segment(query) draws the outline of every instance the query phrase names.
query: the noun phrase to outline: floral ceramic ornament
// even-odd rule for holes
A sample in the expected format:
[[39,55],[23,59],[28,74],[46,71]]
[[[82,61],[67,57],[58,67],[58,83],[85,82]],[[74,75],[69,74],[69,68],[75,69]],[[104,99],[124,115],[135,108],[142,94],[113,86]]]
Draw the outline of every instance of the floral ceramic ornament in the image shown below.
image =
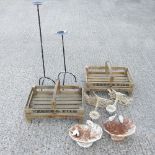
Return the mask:
[[91,146],[92,146],[93,143],[98,140],[101,139],[103,133],[102,128],[98,125],[89,120],[87,120],[86,124],[77,124],[73,126],[69,129],[69,135],[73,140],[77,142],[78,145],[82,147],[87,148]]
[[127,118],[125,118],[121,115],[118,116],[118,122],[116,119],[116,115],[114,115],[112,119],[112,115],[106,123],[104,123],[104,131],[106,132],[110,135],[112,140],[116,141],[120,141],[124,139],[124,138],[129,136],[135,133],[136,129],[136,125],[133,122],[133,121]]

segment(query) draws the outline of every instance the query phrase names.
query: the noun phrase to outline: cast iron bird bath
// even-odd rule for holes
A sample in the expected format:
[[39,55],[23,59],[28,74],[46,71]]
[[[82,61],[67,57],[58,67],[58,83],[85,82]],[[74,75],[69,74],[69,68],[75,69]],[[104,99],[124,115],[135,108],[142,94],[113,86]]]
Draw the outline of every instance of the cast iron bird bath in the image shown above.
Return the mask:
[[58,75],[58,79],[60,79],[60,76],[62,73],[63,77],[63,86],[65,83],[66,74],[68,74],[72,76],[73,76],[73,77],[75,81],[76,82],[77,82],[76,77],[73,73],[67,71],[66,62],[65,52],[64,41],[64,34],[67,34],[67,31],[58,31],[57,34],[61,36],[62,42],[63,58],[64,62],[64,72],[60,72]]
[[55,85],[55,81],[49,77],[46,76],[45,64],[44,57],[43,43],[42,39],[42,35],[41,24],[40,15],[39,6],[42,5],[42,1],[38,1],[40,0],[36,1],[33,1],[33,4],[37,6],[38,20],[39,28],[40,38],[41,52],[42,58],[43,72],[43,77],[40,77],[39,80],[39,85],[43,85],[45,80],[46,79],[54,83]]

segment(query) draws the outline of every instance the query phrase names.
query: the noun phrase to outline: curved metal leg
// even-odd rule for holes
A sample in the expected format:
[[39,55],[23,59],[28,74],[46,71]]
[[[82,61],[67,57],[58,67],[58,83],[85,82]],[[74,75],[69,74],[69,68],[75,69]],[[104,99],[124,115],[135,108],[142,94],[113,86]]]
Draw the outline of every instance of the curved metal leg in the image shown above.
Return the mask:
[[68,72],[65,73],[71,74],[74,78],[75,82],[77,82],[76,76],[72,73]]
[[41,82],[41,80],[45,77],[40,77],[39,80],[39,86]]
[[43,86],[44,84],[45,79],[43,77],[42,84]]
[[[55,81],[52,79],[48,77],[42,77],[40,78],[39,79],[39,85],[44,85],[45,79],[46,79],[54,83],[55,85]],[[41,81],[42,81],[42,82],[41,83]]]
[[66,72],[61,72],[58,74],[58,78],[56,79],[60,79],[60,75]]
[[63,74],[63,84],[64,86],[66,75],[67,74],[69,74],[73,76],[75,82],[77,82],[76,76],[72,73],[70,72],[61,72],[58,74],[58,78],[60,81],[60,75]]

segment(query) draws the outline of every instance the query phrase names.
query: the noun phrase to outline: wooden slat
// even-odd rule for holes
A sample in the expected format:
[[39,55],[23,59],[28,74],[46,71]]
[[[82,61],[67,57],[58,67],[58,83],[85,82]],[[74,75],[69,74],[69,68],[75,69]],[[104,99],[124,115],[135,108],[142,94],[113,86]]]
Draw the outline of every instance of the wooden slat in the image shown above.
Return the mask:
[[58,97],[57,95],[57,100],[65,100],[63,101],[68,100],[78,100],[82,98],[82,95],[59,95]]
[[61,94],[69,94],[67,95],[73,94],[77,94],[79,92],[77,91],[62,91]]
[[52,101],[55,102],[56,98],[56,96],[59,92],[60,94],[60,81],[58,81],[60,80],[56,81],[56,84],[54,88],[53,96]]
[[55,112],[56,108],[56,96],[59,92],[60,94],[60,81],[58,79],[58,82],[57,80],[54,88],[53,97],[51,103],[51,107]]
[[[78,105],[82,103],[82,100],[81,102],[82,98],[81,100],[76,100],[78,101],[73,100],[67,101],[58,101],[56,100],[57,105],[62,104],[63,105],[67,104],[66,105],[78,104]],[[51,101],[33,101],[32,100],[31,105],[40,105],[38,104],[44,105],[48,105],[46,104],[51,105]]]
[[[107,74],[108,75],[100,74],[89,74],[87,78],[108,78],[111,77]],[[119,75],[113,75],[114,78],[126,78],[128,76],[121,74],[123,75],[117,74]]]
[[95,88],[93,89],[97,88],[102,89],[106,89],[112,87],[115,89],[120,88],[124,89],[125,88],[132,88],[128,86],[104,86],[104,87],[100,85],[99,86],[93,85],[91,86],[90,84],[89,87],[91,89]]
[[34,113],[29,116],[26,117],[31,118],[62,118],[66,117],[69,118],[73,118],[74,120],[74,117],[77,117],[77,119],[83,117],[77,113],[60,113],[56,114],[51,112],[49,113]]
[[58,98],[56,99],[57,103],[59,101],[81,101],[81,98],[73,98],[75,99],[71,98]]
[[[87,66],[88,70],[97,69],[102,70],[100,69],[105,69],[107,67],[105,66],[88,66],[88,68]],[[115,66],[117,67],[113,66],[112,67],[111,66],[112,70],[125,70],[127,68],[125,67],[121,67],[117,66],[119,67]]]
[[[103,91],[101,90],[106,90],[110,87],[108,87],[95,86],[91,87],[90,85],[89,89],[97,91],[95,90]],[[121,89],[124,90],[130,89],[130,87],[118,87],[112,86],[113,89],[118,90],[118,89],[121,90]]]
[[88,71],[88,67],[86,65],[85,70],[85,79],[87,82]]
[[73,94],[69,93],[71,94],[66,94],[62,92],[60,93],[62,94],[57,95],[57,97],[62,98],[68,98],[77,97],[81,98],[81,95],[77,93],[71,93]]
[[[56,97],[56,100],[59,101],[72,101],[72,100],[76,101],[80,101],[81,99],[81,98],[77,96],[76,98],[76,96],[73,98],[65,96],[66,97]],[[52,101],[51,98],[33,98],[32,101]]]
[[105,69],[105,66],[88,66],[88,68],[87,66],[88,70],[95,69]]
[[[63,118],[78,119],[81,121],[83,117],[84,113],[84,110],[82,106],[82,90],[80,87],[74,86],[70,86],[60,87],[60,92],[58,92],[58,89],[52,90],[55,88],[51,87],[50,86],[48,90],[46,86],[36,86],[38,87],[34,87],[30,94],[34,92],[34,94],[29,96],[29,107],[25,107],[25,115],[28,120],[30,120],[34,118]],[[53,94],[55,94],[54,100],[55,102],[55,106],[52,106],[53,100]]]
[[[87,75],[92,75],[92,74],[96,75],[100,74],[103,75],[110,75],[105,72],[101,71],[91,71],[90,73],[89,71]],[[116,76],[117,75],[121,75],[119,76],[124,75],[125,77],[125,72],[112,72],[111,74]]]
[[116,81],[110,82],[107,81],[106,83],[106,81],[102,82],[98,81],[100,82],[96,82],[92,81],[93,82],[88,82],[88,85],[102,85],[102,86],[114,84],[115,85],[128,84],[129,86],[130,82],[124,82],[118,81],[114,82]]
[[133,80],[129,71],[129,69],[127,73],[128,78],[132,85],[133,85]]
[[[90,78],[89,77],[88,82],[109,82],[110,80],[111,79],[103,78]],[[126,78],[115,78],[114,77],[113,82],[118,82],[116,81],[120,82],[118,81],[123,82],[128,82],[130,81]]]
[[61,91],[61,95],[64,95],[62,94],[67,95],[65,94],[70,95],[78,95],[79,93],[79,91]]
[[124,78],[121,79],[117,78],[113,78],[113,81],[110,81],[110,77],[109,79],[101,78],[93,78],[95,79],[89,78],[91,79],[88,79],[87,83],[92,82],[99,82],[103,83],[106,82],[104,83],[108,82],[106,83],[116,82],[120,82],[124,83],[125,81],[125,83],[130,81],[126,78],[122,79]]
[[30,94],[29,94],[27,102],[25,108],[27,109],[30,105],[33,94],[33,89],[31,89]]
[[62,88],[60,89],[65,89],[65,90],[69,89],[73,89],[74,90],[79,89],[77,90],[82,89],[78,86],[70,85],[65,85],[60,87]]
[[[109,72],[106,72],[106,69],[101,69],[103,70],[99,69],[91,69],[93,70],[88,70],[87,74],[88,73],[100,73],[107,74]],[[126,70],[113,70],[112,68],[111,72],[115,74],[119,73],[118,74],[120,73],[125,74],[126,72]]]
[[77,104],[81,104],[82,103],[80,99],[80,101],[70,100],[72,101],[56,101],[57,103],[57,105],[62,104],[67,104],[65,105],[69,104],[67,105]]
[[38,92],[33,96],[36,97],[49,97],[53,96],[53,93],[42,92]]
[[35,86],[35,90],[40,89],[46,90],[50,90],[50,91],[54,89],[54,86]]
[[46,108],[48,109],[44,108],[44,109],[39,108],[37,109],[36,107],[35,109],[31,109],[32,111],[33,113],[33,111],[37,112],[42,111],[45,113],[46,111],[49,112],[51,111],[52,113],[55,112],[59,111],[64,112],[68,112],[66,111],[71,112],[75,111],[78,112],[83,112],[83,109],[79,108],[72,108],[68,109],[64,108],[61,108],[54,110],[50,108]]
[[[54,110],[61,109],[79,109],[79,105],[56,105],[56,109]],[[41,105],[38,104],[37,105],[33,105],[32,110],[35,109],[51,109],[51,104],[43,105],[39,104]]]

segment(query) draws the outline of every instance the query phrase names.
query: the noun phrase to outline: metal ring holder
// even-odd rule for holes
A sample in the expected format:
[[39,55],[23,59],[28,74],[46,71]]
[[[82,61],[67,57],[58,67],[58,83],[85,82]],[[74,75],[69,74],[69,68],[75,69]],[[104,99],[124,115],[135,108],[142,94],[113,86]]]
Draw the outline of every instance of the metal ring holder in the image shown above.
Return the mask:
[[37,6],[38,21],[39,27],[40,38],[41,52],[42,57],[43,71],[43,77],[40,77],[39,80],[39,85],[43,85],[46,79],[54,83],[55,85],[55,81],[49,77],[46,76],[45,64],[44,61],[45,63],[44,58],[44,53],[43,46],[42,35],[41,24],[40,15],[39,6],[42,5],[42,2],[38,0],[39,1],[34,1],[33,4]]
[[62,40],[62,47],[63,53],[64,67],[64,72],[60,72],[58,75],[58,79],[60,79],[60,76],[62,73],[63,77],[63,86],[65,83],[66,74],[68,74],[72,76],[73,76],[73,77],[75,81],[76,82],[77,82],[76,77],[73,73],[69,72],[67,72],[66,61],[65,51],[64,42],[64,34],[67,34],[67,31],[58,31],[57,34],[61,36]]

